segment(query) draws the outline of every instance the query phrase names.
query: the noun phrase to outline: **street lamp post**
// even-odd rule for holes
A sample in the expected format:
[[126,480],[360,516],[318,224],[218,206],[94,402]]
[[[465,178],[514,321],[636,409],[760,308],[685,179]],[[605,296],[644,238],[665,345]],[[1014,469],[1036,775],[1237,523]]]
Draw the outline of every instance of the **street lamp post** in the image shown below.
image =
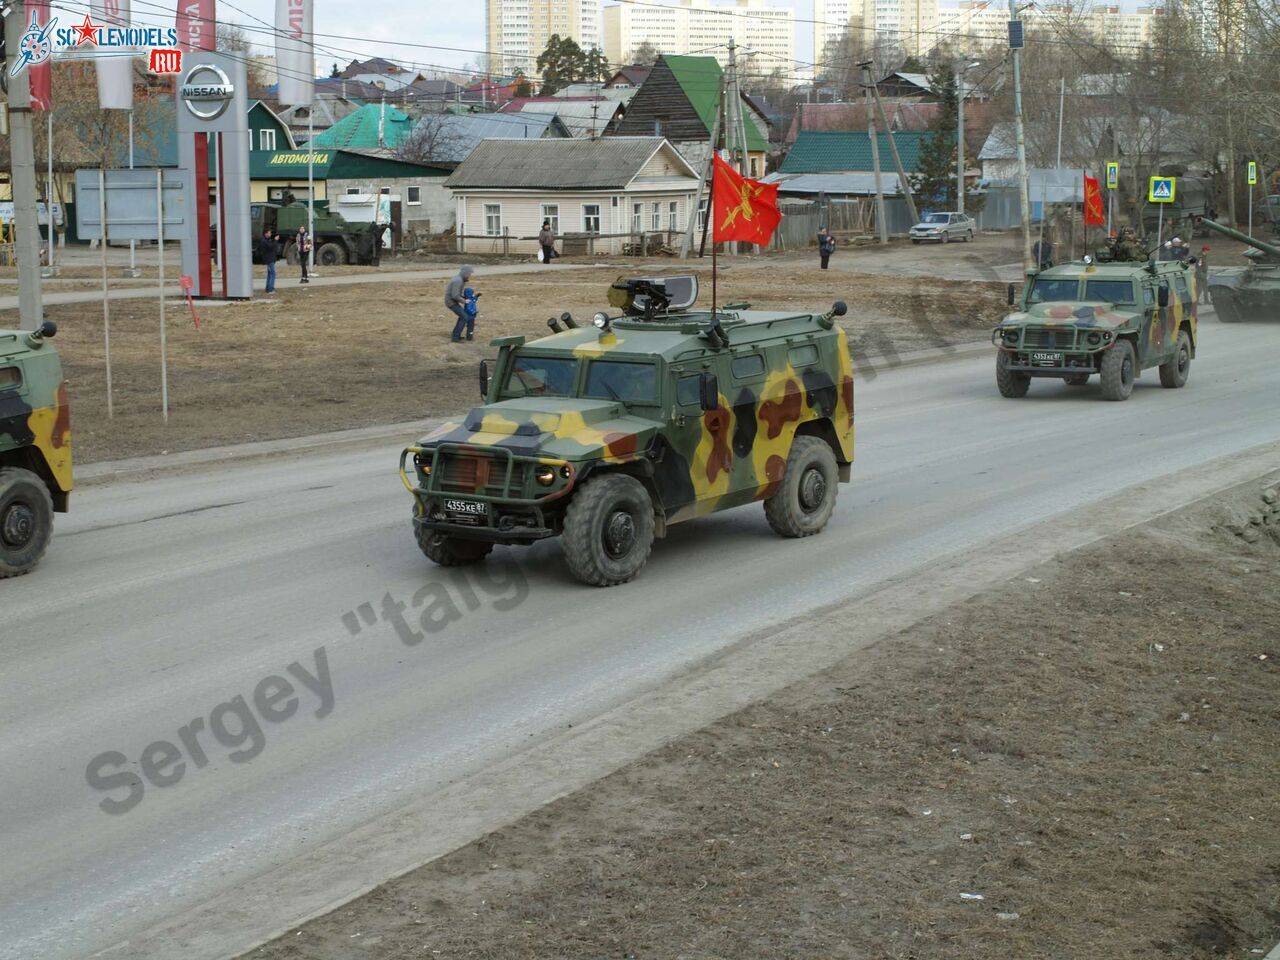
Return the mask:
[[957,211],[961,214],[965,213],[965,168],[966,164],[965,153],[965,128],[964,109],[966,94],[964,75],[970,69],[979,64],[975,62],[962,67],[958,66],[956,71],[958,92],[957,109],[958,130],[957,135]]

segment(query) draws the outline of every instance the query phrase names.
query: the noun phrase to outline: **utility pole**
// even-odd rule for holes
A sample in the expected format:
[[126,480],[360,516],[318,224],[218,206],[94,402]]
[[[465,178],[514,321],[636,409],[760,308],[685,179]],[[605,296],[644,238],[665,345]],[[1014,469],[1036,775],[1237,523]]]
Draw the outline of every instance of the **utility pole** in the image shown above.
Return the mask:
[[965,129],[964,110],[966,93],[964,75],[966,69],[959,61],[956,68],[957,90],[957,130],[956,209],[962,215],[965,211]]
[[875,117],[873,106],[872,61],[865,61],[859,64],[863,71],[865,100],[867,115],[868,134],[873,163],[879,243],[888,245],[888,236],[885,205],[881,177],[881,171]]
[[[1024,272],[1032,267],[1030,229],[1030,212],[1022,100],[1020,60],[1022,36],[1018,36],[1019,47],[1011,45],[1012,75],[1014,91],[1014,106],[1016,143],[1019,173],[1019,189],[1023,243],[1023,262]],[[1018,13],[1016,0],[1009,0],[1010,21],[1017,21]]]
[[[32,118],[30,104],[29,73],[24,69],[8,79],[8,98],[10,118],[11,186],[14,205],[15,244],[18,262],[19,300],[19,324],[22,329],[36,330],[43,321],[39,232]],[[20,56],[20,42],[29,25],[23,0],[12,3],[4,24],[6,49],[10,58]],[[52,230],[49,244],[52,250]]]
[[918,222],[918,218],[911,187],[900,158],[895,139],[878,94],[878,82],[874,82],[871,87],[880,120],[886,131],[891,154],[899,177],[901,192],[906,202],[912,223]]
[[[738,80],[735,39],[731,36],[728,43],[728,63],[725,106],[726,130],[726,145],[729,151],[731,163],[741,176],[746,176],[748,163],[744,119],[741,107],[741,95]],[[737,255],[738,250],[737,241],[730,241],[727,252]]]

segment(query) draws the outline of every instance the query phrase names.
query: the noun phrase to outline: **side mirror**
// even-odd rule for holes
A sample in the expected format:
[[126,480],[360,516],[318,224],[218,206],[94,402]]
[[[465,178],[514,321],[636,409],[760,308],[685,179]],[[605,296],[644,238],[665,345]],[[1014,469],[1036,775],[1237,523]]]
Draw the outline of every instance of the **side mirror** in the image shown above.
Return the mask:
[[708,372],[704,372],[700,374],[699,385],[699,396],[701,409],[705,411],[713,410],[719,408],[719,401],[718,380],[715,374]]
[[1016,289],[1014,284],[1010,283],[1007,288],[1007,305],[1011,306],[1015,305],[1016,299]]
[[1158,292],[1158,303],[1160,307],[1167,307],[1169,304],[1169,289],[1163,285]]
[[487,360],[481,360],[479,363],[479,381],[480,391],[482,399],[486,398],[489,391],[490,381],[490,374]]

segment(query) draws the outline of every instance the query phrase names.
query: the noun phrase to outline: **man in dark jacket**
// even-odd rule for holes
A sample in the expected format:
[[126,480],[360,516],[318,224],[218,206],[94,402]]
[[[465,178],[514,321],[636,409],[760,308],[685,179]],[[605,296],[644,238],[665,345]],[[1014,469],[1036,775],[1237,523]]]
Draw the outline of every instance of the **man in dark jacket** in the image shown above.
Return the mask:
[[453,342],[462,342],[462,335],[468,324],[468,316],[466,312],[466,301],[463,294],[467,286],[467,282],[474,274],[474,268],[470,265],[463,265],[458,272],[449,282],[446,288],[444,301],[446,306],[457,318],[451,337]]
[[818,237],[818,241],[821,269],[828,269],[829,258],[835,250],[836,244],[835,238],[831,236],[827,228],[824,227],[819,230]]
[[538,241],[540,245],[542,253],[542,257],[544,265],[549,265],[555,255],[554,246],[555,234],[551,228],[551,224],[549,219],[543,221],[541,229],[538,235]]
[[266,266],[266,280],[265,293],[275,293],[276,269],[276,264],[279,258],[281,247],[279,236],[273,232],[270,228],[266,228],[259,243],[259,256]]

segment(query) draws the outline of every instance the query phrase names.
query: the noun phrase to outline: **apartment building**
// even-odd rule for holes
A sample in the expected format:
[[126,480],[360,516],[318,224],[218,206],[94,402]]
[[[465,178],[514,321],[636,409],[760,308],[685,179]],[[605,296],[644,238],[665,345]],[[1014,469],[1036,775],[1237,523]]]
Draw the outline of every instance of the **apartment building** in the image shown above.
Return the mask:
[[489,57],[489,70],[494,73],[509,74],[518,68],[528,75],[534,74],[536,60],[553,34],[571,38],[585,50],[601,45],[599,0],[486,0],[487,49]]
[[[1082,34],[1122,52],[1132,52],[1153,42],[1166,8],[1161,5],[1143,6],[1131,11],[1116,5],[1076,7],[1066,4],[1049,4],[1024,10],[1021,15],[1028,32],[1041,31]],[[957,6],[940,8],[938,12],[936,34],[938,42],[972,52],[1004,46],[1007,42],[1008,5],[997,0],[967,0]]]
[[605,55],[613,63],[625,63],[635,47],[647,42],[660,52],[674,55],[701,54],[714,57],[724,66],[728,58],[727,46],[731,38],[742,50],[742,55],[753,52],[761,69],[793,71],[797,68],[795,42],[795,14],[791,7],[764,0],[681,0],[672,4],[657,5],[621,4],[606,6],[603,13]]
[[863,23],[863,0],[814,0],[813,12],[814,26],[814,59],[821,71],[828,67],[828,57],[839,55],[838,50],[840,43],[849,32],[861,33]]

